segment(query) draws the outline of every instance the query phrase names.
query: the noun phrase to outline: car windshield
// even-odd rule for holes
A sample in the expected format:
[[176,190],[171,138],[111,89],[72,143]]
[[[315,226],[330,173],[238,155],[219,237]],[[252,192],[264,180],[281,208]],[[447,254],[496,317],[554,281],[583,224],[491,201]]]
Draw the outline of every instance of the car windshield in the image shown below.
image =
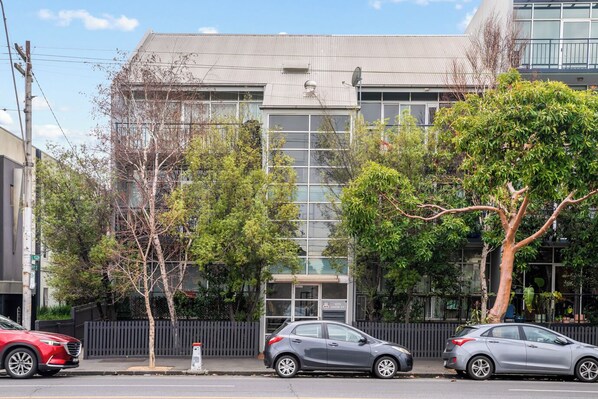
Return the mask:
[[3,316],[0,316],[0,330],[26,330],[25,328],[13,321]]

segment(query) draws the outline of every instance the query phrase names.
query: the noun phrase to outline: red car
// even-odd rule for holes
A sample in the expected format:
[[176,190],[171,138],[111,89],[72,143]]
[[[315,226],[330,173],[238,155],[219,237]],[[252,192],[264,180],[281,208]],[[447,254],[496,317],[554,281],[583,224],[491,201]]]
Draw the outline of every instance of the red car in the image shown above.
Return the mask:
[[42,376],[50,376],[54,375],[64,368],[74,368],[79,366],[79,356],[81,352],[82,346],[80,341],[72,337],[60,334],[37,331],[30,331],[9,319],[0,315],[0,369],[4,369],[11,378],[28,378],[37,373]]

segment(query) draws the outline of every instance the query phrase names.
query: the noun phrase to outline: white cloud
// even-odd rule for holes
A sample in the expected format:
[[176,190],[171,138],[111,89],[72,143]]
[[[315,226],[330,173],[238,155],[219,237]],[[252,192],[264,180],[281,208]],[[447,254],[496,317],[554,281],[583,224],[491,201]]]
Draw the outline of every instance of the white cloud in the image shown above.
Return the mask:
[[34,111],[48,110],[50,108],[49,107],[46,101],[43,97],[36,97],[38,96],[32,98],[32,106]]
[[477,8],[467,13],[463,19],[458,25],[458,28],[464,32],[471,21],[477,10]]
[[380,10],[382,6],[382,2],[379,0],[370,0],[370,6],[375,9],[378,10]]
[[198,32],[204,34],[216,34],[218,33],[218,29],[214,27],[202,27],[198,29]]
[[463,4],[470,3],[472,0],[369,0],[369,5],[373,8],[377,10],[381,10],[383,3],[411,3],[422,6],[427,6],[433,3],[454,3],[457,9],[461,9],[463,6]]
[[88,11],[82,9],[78,10],[62,10],[56,13],[47,9],[41,9],[38,13],[38,17],[43,20],[55,21],[58,26],[66,27],[70,25],[73,20],[81,20],[86,29],[91,30],[111,30],[132,31],[139,25],[139,21],[133,18],[129,18],[123,15],[119,17],[115,17],[109,14],[103,14],[99,17],[91,15]]
[[42,125],[33,125],[33,136],[36,138],[55,139],[63,136],[59,126],[54,124],[46,124]]
[[10,114],[7,112],[3,110],[0,110],[0,125],[6,128],[10,127],[13,123],[13,120]]
[[285,32],[279,32],[279,35],[286,35],[289,33]]

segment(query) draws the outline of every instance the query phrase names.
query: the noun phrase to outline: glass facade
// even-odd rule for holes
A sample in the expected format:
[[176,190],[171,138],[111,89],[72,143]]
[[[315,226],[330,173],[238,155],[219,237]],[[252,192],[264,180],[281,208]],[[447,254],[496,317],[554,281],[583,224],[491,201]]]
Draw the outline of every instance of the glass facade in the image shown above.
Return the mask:
[[[302,269],[299,274],[321,275],[342,274],[346,275],[348,268],[348,254],[335,252],[334,256],[330,256],[330,247],[334,240],[334,231],[340,221],[337,212],[342,186],[327,178],[332,167],[326,160],[335,152],[344,151],[343,146],[350,138],[351,118],[347,115],[290,115],[270,115],[268,123],[269,142],[269,150],[280,149],[293,160],[293,166],[297,175],[297,193],[295,201],[300,207],[298,235],[293,238],[301,248],[299,255],[302,262]],[[335,135],[337,139],[328,141],[329,135]],[[270,171],[273,165],[267,164]]]
[[428,126],[433,124],[435,116],[440,104],[440,101],[444,101],[443,94],[434,92],[363,92],[361,95],[361,114],[366,122],[371,123],[384,120],[387,126],[397,126],[400,122],[400,116],[406,111],[410,113],[415,119],[418,126]]
[[584,2],[552,2],[548,3],[515,3],[514,8],[514,15],[519,37],[526,43],[522,56],[521,66],[525,68],[567,69],[576,68],[596,68],[598,64],[598,3]]

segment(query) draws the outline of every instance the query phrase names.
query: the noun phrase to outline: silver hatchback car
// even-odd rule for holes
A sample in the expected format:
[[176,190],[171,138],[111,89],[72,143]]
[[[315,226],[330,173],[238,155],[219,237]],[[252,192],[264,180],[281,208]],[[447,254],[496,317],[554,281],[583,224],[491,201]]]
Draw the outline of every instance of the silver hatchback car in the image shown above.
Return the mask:
[[409,372],[413,366],[413,359],[411,353],[400,345],[376,339],[357,329],[342,323],[327,321],[312,320],[293,322],[283,325],[268,338],[264,352],[264,363],[267,368],[273,368],[280,377],[287,378],[295,376],[298,371],[309,371],[322,370],[370,372],[379,378],[393,378],[397,372]]
[[513,323],[465,326],[455,336],[448,339],[443,353],[444,367],[456,370],[459,375],[466,375],[475,380],[485,380],[496,374],[564,375],[577,377],[582,382],[593,382],[598,380],[598,347],[576,341],[549,329],[536,325]]

